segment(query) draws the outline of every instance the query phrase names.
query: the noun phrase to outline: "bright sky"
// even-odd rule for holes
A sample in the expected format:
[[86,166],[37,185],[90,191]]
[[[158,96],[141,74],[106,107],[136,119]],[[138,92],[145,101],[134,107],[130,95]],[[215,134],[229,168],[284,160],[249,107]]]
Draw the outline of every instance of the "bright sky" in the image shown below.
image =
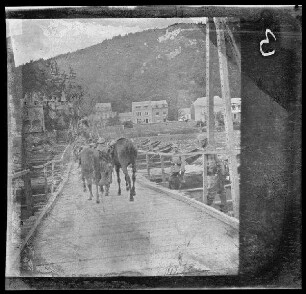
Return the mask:
[[156,28],[163,28],[175,23],[206,22],[206,17],[200,18],[125,18],[98,19],[96,18],[90,19],[10,19],[6,20],[7,28],[7,36],[11,36],[14,53],[15,62],[16,66],[34,60],[41,58],[46,59],[61,54],[74,51],[100,43],[105,39],[109,39],[115,36]]

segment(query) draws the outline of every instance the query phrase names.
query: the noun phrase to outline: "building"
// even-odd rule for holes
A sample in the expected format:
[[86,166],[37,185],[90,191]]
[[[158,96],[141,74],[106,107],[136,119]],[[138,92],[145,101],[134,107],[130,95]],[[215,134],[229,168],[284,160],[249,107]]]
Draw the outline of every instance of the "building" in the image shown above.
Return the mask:
[[241,122],[241,98],[232,98],[231,101],[232,114],[233,122]]
[[96,103],[95,108],[95,113],[99,118],[101,120],[107,120],[116,116],[116,112],[113,112],[112,110],[111,103]]
[[168,104],[166,100],[162,100],[158,101],[148,101],[136,102],[132,102],[132,111],[133,123],[155,123],[162,122],[166,121],[168,114]]
[[[206,97],[200,97],[195,100],[192,104],[190,109],[191,117],[192,120],[205,122],[208,118],[208,110],[207,101]],[[223,113],[224,106],[223,105],[223,100],[218,96],[214,96],[214,112],[216,113],[220,111]]]
[[127,121],[132,121],[133,119],[132,112],[123,112],[125,113],[120,113],[118,114],[119,116],[120,123],[121,122],[123,123]]
[[[207,101],[206,97],[202,97],[200,98],[199,98],[192,104],[191,109],[191,119],[195,120],[196,121],[203,121],[203,122],[207,121],[208,115]],[[231,104],[232,116],[233,122],[240,122],[241,120],[241,98],[231,98]],[[220,111],[224,114],[224,104],[222,99],[218,96],[214,96],[214,113],[216,113]]]
[[179,109],[179,121],[181,121],[190,120],[191,118],[191,109],[189,108],[183,108]]

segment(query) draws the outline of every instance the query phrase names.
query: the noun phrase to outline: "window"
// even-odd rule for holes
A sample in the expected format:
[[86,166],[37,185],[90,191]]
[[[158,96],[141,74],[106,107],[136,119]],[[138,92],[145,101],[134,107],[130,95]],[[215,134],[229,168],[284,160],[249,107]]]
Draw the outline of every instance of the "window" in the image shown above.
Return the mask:
[[136,116],[141,116],[141,112],[136,112]]
[[234,114],[234,119],[236,119],[236,116],[238,115]]
[[156,116],[159,115],[159,112],[156,112]]
[[148,119],[145,119],[145,122],[148,123],[149,122]]
[[141,123],[141,119],[137,119],[137,123]]
[[232,110],[235,110],[235,105],[232,105]]
[[167,114],[167,111],[163,111],[163,114]]
[[145,115],[148,115],[150,113],[146,112],[145,111]]

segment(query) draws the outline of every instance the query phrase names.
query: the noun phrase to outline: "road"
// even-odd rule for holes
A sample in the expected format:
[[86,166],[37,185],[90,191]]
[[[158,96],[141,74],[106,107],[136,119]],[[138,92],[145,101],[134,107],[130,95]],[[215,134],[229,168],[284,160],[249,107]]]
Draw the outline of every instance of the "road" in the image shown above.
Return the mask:
[[[102,197],[103,201],[98,204],[94,200],[88,201],[88,191],[83,193],[80,172],[75,163],[72,169],[69,179],[62,193],[49,214],[42,222],[32,242],[35,254],[34,262],[37,271],[36,276],[60,276],[64,277],[99,276],[183,275],[198,275],[237,274],[238,268],[238,232],[229,226],[199,210],[162,193],[158,193],[136,182],[136,194],[134,203],[129,201],[128,192],[122,189],[122,195],[118,197],[116,179],[113,179],[109,197]],[[126,184],[122,180],[122,188]]]

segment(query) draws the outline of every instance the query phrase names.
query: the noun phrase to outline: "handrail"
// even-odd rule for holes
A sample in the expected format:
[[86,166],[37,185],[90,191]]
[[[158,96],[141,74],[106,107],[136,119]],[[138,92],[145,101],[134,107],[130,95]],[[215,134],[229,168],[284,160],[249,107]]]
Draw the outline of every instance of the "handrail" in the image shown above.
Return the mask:
[[12,174],[11,178],[12,180],[25,175],[29,173],[30,171],[28,168],[27,170],[23,170],[15,173],[13,174]]
[[[187,153],[185,152],[179,153],[181,152],[176,153],[176,155],[180,155],[189,156],[199,155],[208,154],[208,155],[213,154],[240,154],[240,148],[236,148],[233,150],[224,149],[222,150],[215,150],[217,149],[211,150],[206,150],[194,152]],[[139,152],[145,153],[149,155],[157,155],[171,156],[175,154],[173,153],[157,152],[151,151],[141,150],[140,148]]]

